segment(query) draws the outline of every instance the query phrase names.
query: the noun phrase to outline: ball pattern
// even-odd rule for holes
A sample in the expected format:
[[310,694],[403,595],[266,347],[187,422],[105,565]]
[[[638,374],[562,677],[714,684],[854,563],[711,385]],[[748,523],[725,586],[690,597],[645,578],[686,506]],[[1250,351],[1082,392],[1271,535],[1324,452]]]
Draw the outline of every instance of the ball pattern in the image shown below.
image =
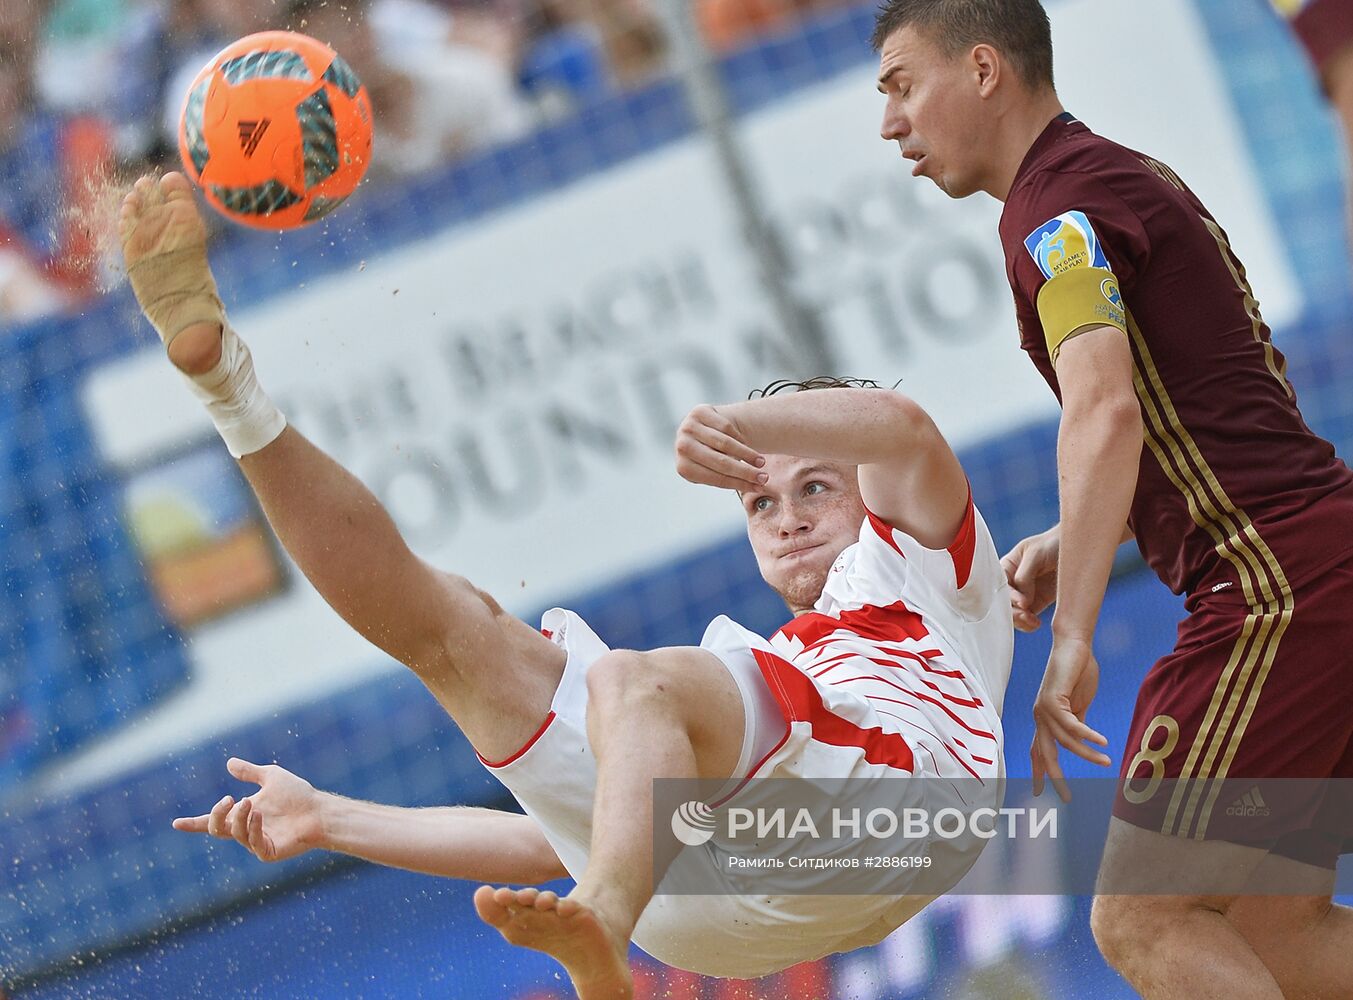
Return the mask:
[[265,32],[236,41],[212,59],[193,82],[186,97],[180,125],[180,151],[185,170],[201,188],[208,202],[228,217],[254,227],[280,229],[304,225],[324,217],[346,199],[362,179],[371,154],[372,126],[368,94],[352,68],[326,45],[306,36],[290,32]]

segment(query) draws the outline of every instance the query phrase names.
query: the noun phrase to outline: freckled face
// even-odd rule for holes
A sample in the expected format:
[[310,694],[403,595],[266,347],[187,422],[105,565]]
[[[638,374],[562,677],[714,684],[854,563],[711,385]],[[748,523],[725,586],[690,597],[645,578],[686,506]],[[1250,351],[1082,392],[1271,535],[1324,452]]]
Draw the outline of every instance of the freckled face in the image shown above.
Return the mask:
[[858,486],[855,467],[851,465],[770,454],[762,471],[769,477],[766,484],[741,495],[748,524],[748,535],[764,580],[778,592],[795,613],[811,609],[821,593],[831,568],[842,551],[857,541],[865,513]]

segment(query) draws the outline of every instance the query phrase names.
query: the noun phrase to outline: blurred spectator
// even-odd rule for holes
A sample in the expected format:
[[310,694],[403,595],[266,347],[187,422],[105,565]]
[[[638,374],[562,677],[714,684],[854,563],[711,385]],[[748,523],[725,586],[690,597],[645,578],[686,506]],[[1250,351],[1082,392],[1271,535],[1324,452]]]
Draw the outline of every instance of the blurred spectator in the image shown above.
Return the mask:
[[[1322,87],[1341,122],[1346,150],[1345,177],[1349,177],[1349,169],[1353,164],[1353,0],[1273,0],[1274,6],[1291,21],[1292,28],[1306,49],[1319,76]],[[1353,231],[1353,202],[1346,206],[1349,227]]]
[[[110,130],[94,116],[58,115],[37,105],[34,72],[37,35],[44,4],[0,4],[0,93],[0,325],[31,318],[82,298],[93,290],[95,242],[89,231],[92,204],[98,193],[94,183],[111,155]],[[14,8],[25,8],[23,17]]]
[[717,51],[727,51],[744,45],[754,37],[774,30],[802,17],[811,11],[841,6],[846,0],[697,0],[697,18],[704,36],[709,45]]
[[[201,56],[200,63],[215,51],[224,31],[207,17],[205,0],[167,0],[142,4],[127,15],[114,53],[120,71],[109,93],[110,120],[115,123],[115,146],[122,161],[131,163],[160,162],[173,158],[176,139],[164,130],[162,122],[168,92],[174,77]],[[177,110],[173,126],[177,130]]]
[[660,19],[651,0],[539,0],[538,15],[549,32],[570,30],[575,41],[590,34],[605,56],[606,65],[613,83],[623,87],[635,86],[651,79],[665,68],[666,46]]
[[[381,8],[396,1],[406,14],[422,5],[411,0],[292,0],[290,14],[292,26],[330,44],[350,63],[370,92],[375,117],[376,143],[372,164],[373,175],[407,175],[432,168],[473,150],[519,137],[531,126],[530,110],[516,89],[512,66],[484,49],[453,41],[450,33],[426,35],[416,41],[401,35],[382,37],[380,26],[400,21]],[[419,16],[430,18],[442,12],[424,7]]]
[[211,57],[232,41],[249,34],[285,26],[287,10],[284,0],[168,0],[170,7],[166,13],[171,16],[169,39],[176,44],[173,56],[177,64],[168,76],[160,96],[160,131],[157,141],[168,150],[176,150],[178,123],[186,95],[194,78]]
[[36,82],[41,102],[51,110],[74,113],[107,112],[109,99],[123,71],[118,61],[118,40],[125,24],[132,15],[131,0],[52,0],[44,25],[36,62]]
[[415,15],[411,8],[421,8],[443,18],[440,30],[427,32],[428,37],[479,50],[509,69],[515,69],[519,61],[524,30],[527,22],[527,0],[432,0],[426,3],[416,0],[407,4],[401,0],[384,0],[374,6],[371,15],[377,22],[377,31],[384,40],[393,40],[399,30],[396,25],[388,23],[397,14],[409,13],[405,25],[405,34],[411,34],[413,26],[425,21],[427,14]]

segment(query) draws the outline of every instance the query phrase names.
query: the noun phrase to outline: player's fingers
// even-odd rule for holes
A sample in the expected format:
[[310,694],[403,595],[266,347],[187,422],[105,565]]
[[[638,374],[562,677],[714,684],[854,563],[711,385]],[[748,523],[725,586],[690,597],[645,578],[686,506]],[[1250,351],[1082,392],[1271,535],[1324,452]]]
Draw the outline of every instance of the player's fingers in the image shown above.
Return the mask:
[[1023,632],[1029,633],[1037,631],[1041,626],[1041,620],[1038,616],[1020,608],[1016,608],[1011,612],[1015,628]]
[[1044,790],[1046,770],[1043,764],[1041,747],[1036,735],[1031,744],[1030,751],[1032,783],[1032,789],[1034,796],[1041,796]]
[[689,426],[690,436],[711,448],[755,467],[765,466],[765,459],[761,454],[730,433],[731,427],[716,427],[706,423],[696,423]]
[[765,476],[750,466],[730,459],[722,460],[712,452],[705,451],[697,458],[679,455],[676,464],[676,471],[682,478],[692,483],[743,492],[760,487],[765,484]]
[[1012,590],[1018,593],[1025,607],[1032,610],[1032,602],[1036,593],[1038,570],[1033,559],[1025,558],[1018,565],[1009,580]]
[[1084,740],[1092,740],[1100,745],[1107,745],[1107,739],[1077,720],[1067,711],[1063,711],[1048,719],[1048,728],[1058,744],[1084,760],[1103,766],[1108,766],[1111,762],[1107,755],[1086,745]]
[[252,801],[248,798],[241,799],[231,812],[229,819],[229,827],[231,836],[239,843],[244,846],[248,847],[248,824],[249,816],[252,810]]
[[234,777],[242,781],[261,784],[263,773],[263,768],[244,759],[233,757],[226,762],[227,771]]
[[227,820],[230,811],[234,804],[233,796],[226,795],[214,806],[209,815],[209,825],[208,832],[214,837],[225,839],[229,839],[230,835],[228,831]]
[[1039,743],[1046,776],[1051,782],[1059,797],[1065,802],[1071,801],[1071,792],[1060,767],[1057,748],[1058,744],[1049,727],[1044,724],[1035,735]]
[[272,860],[272,852],[263,832],[263,813],[256,809],[251,809],[249,814],[247,832],[247,845],[252,852],[261,860],[267,861]]
[[[765,483],[766,477],[757,464],[761,457],[752,451],[750,459],[733,454],[716,439],[724,436],[710,431],[711,441],[693,434],[682,433],[676,444],[678,472],[686,478],[692,478],[687,469],[698,477],[711,473],[720,476],[727,476],[747,484]],[[732,438],[724,438],[724,443],[732,442]]]
[[751,464],[723,453],[703,444],[697,444],[684,456],[686,460],[717,476],[736,482],[743,488],[764,484],[768,478],[767,474]]
[[1049,707],[1046,712],[1046,718],[1055,727],[1060,739],[1063,735],[1074,741],[1084,741],[1103,746],[1109,745],[1107,737],[1090,727],[1084,720],[1084,710],[1079,714],[1075,713],[1066,704],[1060,703]]
[[199,816],[175,818],[172,823],[173,829],[183,832],[196,833],[209,833],[210,814],[203,814]]

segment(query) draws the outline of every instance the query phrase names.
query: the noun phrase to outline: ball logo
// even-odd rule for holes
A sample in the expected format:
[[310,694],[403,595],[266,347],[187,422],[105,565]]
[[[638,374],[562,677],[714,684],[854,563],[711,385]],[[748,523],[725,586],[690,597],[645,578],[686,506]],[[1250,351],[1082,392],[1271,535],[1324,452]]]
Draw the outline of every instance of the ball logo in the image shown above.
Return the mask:
[[716,824],[713,810],[704,803],[696,801],[685,802],[675,810],[671,818],[671,825],[674,836],[682,843],[688,846],[701,846],[709,842],[714,836]]

